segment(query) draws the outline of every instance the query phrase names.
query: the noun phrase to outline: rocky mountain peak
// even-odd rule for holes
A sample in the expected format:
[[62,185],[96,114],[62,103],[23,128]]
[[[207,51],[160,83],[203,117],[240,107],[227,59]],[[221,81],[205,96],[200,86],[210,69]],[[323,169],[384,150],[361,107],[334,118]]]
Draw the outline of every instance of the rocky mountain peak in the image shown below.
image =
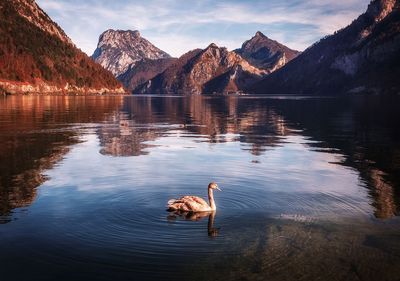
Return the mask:
[[260,48],[264,47],[268,47],[275,50],[276,49],[284,49],[282,48],[288,49],[287,47],[283,45],[276,41],[269,38],[261,32],[259,30],[251,39],[244,42],[242,46],[242,49],[250,49],[253,51]]
[[128,70],[128,68],[133,66],[138,62],[145,59],[155,60],[165,58],[170,58],[170,55],[156,47],[146,39],[142,37],[139,31],[125,30],[117,30],[109,29],[100,35],[97,48],[92,56],[94,60],[102,65],[106,69],[112,72],[115,76],[119,76]]
[[108,37],[108,38],[112,37],[121,36],[129,38],[140,38],[141,36],[140,32],[137,30],[131,31],[133,30],[120,30],[108,29],[99,36],[102,37]]
[[257,31],[255,35],[249,40],[245,41],[240,49],[235,50],[235,52],[245,58],[249,63],[258,68],[266,70],[268,72],[272,72],[281,67],[289,61],[297,56],[300,52],[293,50],[278,42],[269,38],[261,32]]
[[98,46],[96,47],[100,48],[105,45],[109,45],[117,47],[125,47],[130,44],[133,43],[139,43],[140,39],[142,39],[139,31],[135,30],[136,31],[126,30],[117,30],[109,29],[101,34],[99,38]]

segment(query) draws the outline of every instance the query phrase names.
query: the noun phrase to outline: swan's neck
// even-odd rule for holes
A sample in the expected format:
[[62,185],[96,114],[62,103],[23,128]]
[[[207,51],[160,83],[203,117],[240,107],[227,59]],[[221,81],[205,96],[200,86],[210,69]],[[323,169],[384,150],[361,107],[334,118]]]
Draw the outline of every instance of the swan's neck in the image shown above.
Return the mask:
[[213,195],[213,190],[210,188],[208,188],[208,195],[210,206],[210,207],[212,210],[216,210],[216,207]]

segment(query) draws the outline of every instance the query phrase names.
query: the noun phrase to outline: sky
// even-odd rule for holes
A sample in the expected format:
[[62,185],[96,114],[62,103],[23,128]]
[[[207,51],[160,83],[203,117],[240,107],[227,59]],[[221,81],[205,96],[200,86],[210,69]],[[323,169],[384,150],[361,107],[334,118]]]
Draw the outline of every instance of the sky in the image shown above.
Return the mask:
[[77,46],[89,55],[93,53],[97,45],[98,39],[101,33],[108,29],[139,30],[142,36],[161,49],[173,56],[178,57],[190,50],[197,48],[204,48],[211,43],[215,43],[219,46],[224,46],[231,50],[238,48],[258,31],[262,32],[270,38],[278,41],[293,49],[302,51],[321,38],[351,23],[355,18],[366,10],[370,0],[250,0],[246,1],[233,0],[97,0],[36,0],[40,7],[61,27]]

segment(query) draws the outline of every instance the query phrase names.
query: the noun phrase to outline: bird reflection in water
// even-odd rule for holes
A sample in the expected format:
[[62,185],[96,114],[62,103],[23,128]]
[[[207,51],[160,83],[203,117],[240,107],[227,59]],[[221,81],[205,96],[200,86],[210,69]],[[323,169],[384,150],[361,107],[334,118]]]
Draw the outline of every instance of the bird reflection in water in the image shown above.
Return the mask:
[[177,219],[178,218],[182,218],[186,220],[195,221],[199,221],[207,217],[208,217],[208,221],[207,228],[208,236],[213,238],[218,236],[220,228],[214,227],[214,223],[216,214],[216,211],[200,212],[187,212],[176,210],[178,211],[172,212],[167,216],[167,220],[169,221],[173,221]]

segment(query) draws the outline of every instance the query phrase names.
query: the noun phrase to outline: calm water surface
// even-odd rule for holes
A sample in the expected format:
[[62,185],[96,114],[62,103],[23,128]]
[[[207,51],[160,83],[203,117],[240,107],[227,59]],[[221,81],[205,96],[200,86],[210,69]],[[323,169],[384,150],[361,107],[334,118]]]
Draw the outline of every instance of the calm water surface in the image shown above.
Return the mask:
[[[398,99],[384,100],[376,97],[345,99],[321,98],[253,97],[39,97],[0,97],[0,275],[2,280],[400,280],[400,139]],[[168,199],[187,194],[207,196],[206,186],[213,179],[224,191],[216,193],[217,214],[200,216],[175,216],[164,211]]]

